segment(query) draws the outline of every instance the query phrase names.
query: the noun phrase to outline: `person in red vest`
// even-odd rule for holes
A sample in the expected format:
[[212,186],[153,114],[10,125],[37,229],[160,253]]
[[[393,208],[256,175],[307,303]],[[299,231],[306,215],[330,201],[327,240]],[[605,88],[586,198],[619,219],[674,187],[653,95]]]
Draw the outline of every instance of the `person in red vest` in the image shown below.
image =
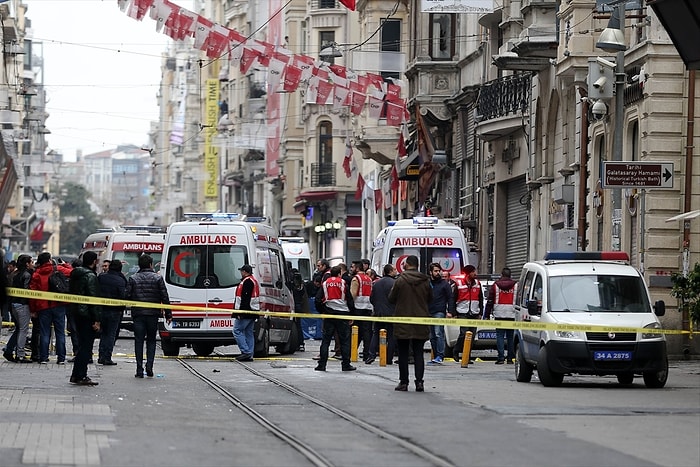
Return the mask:
[[[480,282],[476,277],[476,268],[472,265],[466,265],[463,270],[463,277],[455,278],[456,288],[456,303],[455,307],[456,311],[454,318],[471,319],[481,319],[483,308],[483,294]],[[460,334],[454,347],[453,354],[454,360],[460,362],[460,353],[463,348],[466,332],[471,331],[473,336],[476,334],[477,327],[468,326],[470,327],[460,327]],[[469,363],[473,363],[470,354],[468,357]],[[447,317],[453,317],[453,314],[448,312]]]
[[[511,279],[511,272],[510,268],[506,267],[501,271],[501,276],[490,288],[487,303],[485,308],[484,319],[489,319],[492,313],[496,321],[497,320],[515,321],[514,299],[517,289],[517,283]],[[513,340],[514,330],[496,328],[496,341],[498,353],[496,364],[503,364],[506,360],[510,365],[515,358],[513,344]],[[504,360],[505,348],[507,342],[507,356]]]
[[[370,301],[373,281],[365,272],[361,261],[353,261],[351,267],[352,276],[350,286],[350,290],[353,297],[355,308],[355,312],[360,316],[372,316],[373,312],[373,307]],[[363,360],[367,360],[370,356],[370,345],[372,337],[372,322],[368,321],[358,321],[359,338],[358,345],[361,343],[363,347]]]
[[341,271],[340,266],[333,266],[330,270],[330,277],[323,282],[317,293],[315,300],[317,309],[325,314],[338,315],[338,318],[323,318],[323,336],[320,351],[320,356],[315,371],[326,371],[330,343],[337,330],[342,360],[342,371],[353,371],[357,369],[350,362],[350,322],[345,318],[353,307],[353,299],[346,281],[340,277]]

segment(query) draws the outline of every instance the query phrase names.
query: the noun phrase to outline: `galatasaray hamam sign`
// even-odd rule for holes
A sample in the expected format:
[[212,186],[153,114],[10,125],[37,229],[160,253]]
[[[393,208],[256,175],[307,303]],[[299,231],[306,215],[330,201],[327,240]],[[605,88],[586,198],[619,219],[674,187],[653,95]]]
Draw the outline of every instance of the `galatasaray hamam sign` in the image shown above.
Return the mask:
[[482,14],[494,12],[494,4],[493,0],[421,0],[421,12],[433,12],[456,13],[465,13]]

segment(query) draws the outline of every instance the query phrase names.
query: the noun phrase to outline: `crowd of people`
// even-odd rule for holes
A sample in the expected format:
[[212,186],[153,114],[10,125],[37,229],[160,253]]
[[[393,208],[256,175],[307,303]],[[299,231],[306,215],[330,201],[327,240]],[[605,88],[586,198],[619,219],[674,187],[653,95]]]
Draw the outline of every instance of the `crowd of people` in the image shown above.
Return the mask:
[[[34,363],[49,364],[50,344],[53,335],[57,364],[74,363],[69,382],[87,387],[99,384],[88,376],[88,365],[93,363],[94,340],[99,336],[98,364],[106,366],[117,365],[112,356],[125,306],[101,306],[97,301],[76,303],[7,295],[7,287],[112,299],[122,299],[154,303],[153,307],[132,307],[136,362],[136,378],[144,378],[143,348],[146,343],[145,375],[152,377],[156,346],[157,323],[160,316],[171,321],[171,313],[159,305],[169,303],[167,291],[162,277],[153,270],[153,259],[145,253],[139,257],[139,271],[127,279],[122,272],[122,261],[103,261],[102,272],[98,275],[98,258],[96,252],[88,251],[71,264],[52,257],[49,252],[39,253],[35,262],[31,256],[23,254],[7,265],[0,275],[0,307],[3,311],[3,321],[13,320],[14,329],[3,351],[3,357],[8,361],[20,364]],[[65,291],[56,290],[55,273],[64,276],[69,289]],[[66,334],[71,335],[72,357],[67,358]]]
[[[516,283],[510,277],[510,269],[504,268],[500,279],[490,287],[486,298],[474,266],[466,265],[458,276],[453,277],[437,263],[428,264],[428,275],[419,271],[419,259],[413,255],[406,257],[401,273],[391,264],[384,265],[381,278],[370,267],[367,259],[353,261],[349,271],[344,263],[331,267],[326,259],[319,259],[312,279],[307,286],[307,295],[313,298],[316,312],[339,316],[324,319],[321,347],[315,371],[326,371],[331,342],[335,341],[334,357],[342,361],[341,371],[352,371],[356,369],[350,362],[351,342],[351,327],[354,323],[344,316],[404,317],[423,318],[489,319],[492,314],[496,320],[514,320],[513,300]],[[427,364],[440,365],[444,363],[446,340],[443,325],[395,324],[379,321],[358,320],[358,350],[362,346],[361,356],[365,364],[373,364],[378,354],[380,329],[386,330],[388,365],[393,364],[394,351],[398,355],[399,381],[396,391],[407,391],[409,384],[409,365],[414,364],[415,391],[424,392],[424,345],[429,339],[433,357]],[[514,361],[513,330],[497,329],[498,356],[496,364]],[[458,339],[453,349],[453,359],[459,363],[467,331],[476,334],[476,327],[461,325]],[[465,358],[473,364],[470,354]]]

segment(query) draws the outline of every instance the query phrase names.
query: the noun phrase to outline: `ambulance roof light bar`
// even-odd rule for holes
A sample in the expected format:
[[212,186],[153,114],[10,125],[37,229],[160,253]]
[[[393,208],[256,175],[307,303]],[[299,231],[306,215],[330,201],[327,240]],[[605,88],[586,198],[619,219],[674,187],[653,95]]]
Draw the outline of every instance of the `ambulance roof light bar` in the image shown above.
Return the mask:
[[247,216],[239,213],[229,213],[215,212],[213,213],[184,213],[183,217],[187,219],[209,220],[216,221],[232,221],[236,220],[245,221]]
[[432,228],[437,225],[439,221],[437,217],[431,216],[420,216],[418,217],[413,217],[413,224],[420,228]]
[[626,252],[618,251],[590,251],[586,252],[579,251],[575,252],[549,252],[545,255],[544,260],[549,261],[561,260],[568,261],[580,260],[581,261],[622,261],[629,262],[629,256]]
[[163,233],[167,231],[167,227],[161,226],[153,226],[155,225],[147,226],[129,225],[127,226],[121,226],[122,230],[131,232],[136,231],[156,233]]

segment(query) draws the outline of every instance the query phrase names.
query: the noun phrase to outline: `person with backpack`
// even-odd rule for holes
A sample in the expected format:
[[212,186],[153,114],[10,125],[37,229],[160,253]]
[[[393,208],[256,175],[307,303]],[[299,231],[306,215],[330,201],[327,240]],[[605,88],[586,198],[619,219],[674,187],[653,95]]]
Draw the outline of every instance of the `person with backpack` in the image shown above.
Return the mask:
[[[66,324],[66,306],[64,302],[41,299],[30,299],[29,304],[31,313],[38,316],[40,336],[38,363],[45,364],[49,362],[49,346],[52,325],[54,329],[57,364],[65,364],[66,354],[65,328]],[[68,280],[72,270],[64,263],[55,265],[49,252],[43,252],[37,256],[37,266],[31,278],[29,285],[30,290],[59,293],[68,293]]]

